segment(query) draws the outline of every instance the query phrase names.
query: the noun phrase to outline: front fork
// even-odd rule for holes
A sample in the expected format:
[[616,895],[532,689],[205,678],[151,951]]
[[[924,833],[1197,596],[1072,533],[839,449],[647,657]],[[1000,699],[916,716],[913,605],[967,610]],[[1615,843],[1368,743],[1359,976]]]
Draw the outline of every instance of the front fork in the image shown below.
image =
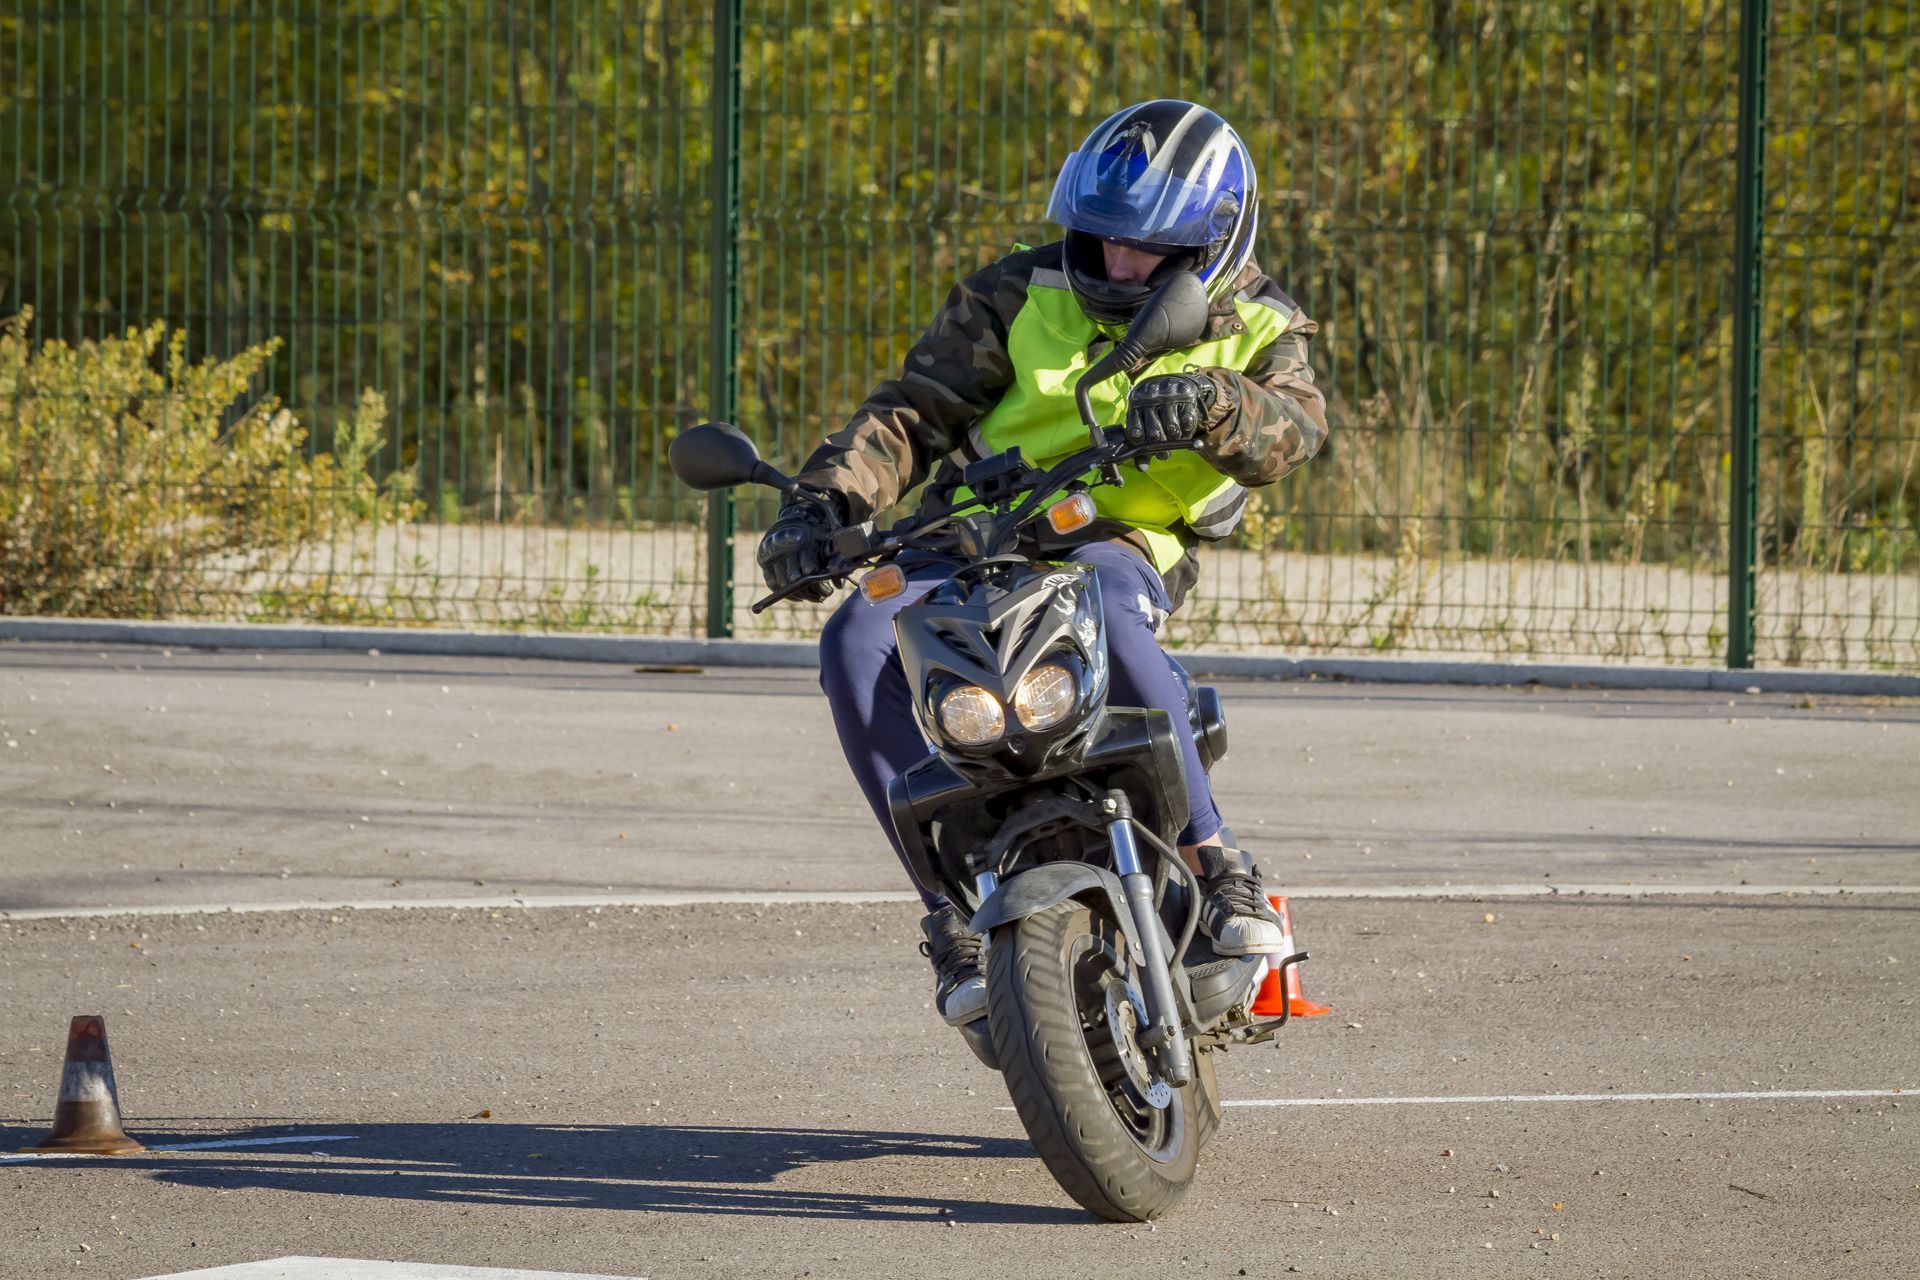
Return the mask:
[[[1116,793],[1101,802],[1102,812],[1110,817],[1106,830],[1131,915],[1133,932],[1141,947],[1142,995],[1147,1011],[1147,1027],[1137,1036],[1141,1047],[1159,1063],[1170,1086],[1181,1087],[1193,1080],[1194,1068],[1192,1052],[1181,1024],[1161,922],[1154,900],[1153,880],[1143,866],[1132,826],[1132,817],[1124,794]],[[991,871],[982,871],[975,880],[979,901],[987,902],[998,887],[999,877]]]
[[1123,795],[1103,800],[1103,811],[1114,815],[1106,830],[1133,919],[1133,926],[1143,954],[1142,992],[1148,1016],[1148,1027],[1139,1037],[1140,1046],[1160,1062],[1169,1084],[1177,1088],[1188,1084],[1193,1078],[1193,1057],[1180,1021],[1160,917],[1154,902],[1153,879],[1143,867]]

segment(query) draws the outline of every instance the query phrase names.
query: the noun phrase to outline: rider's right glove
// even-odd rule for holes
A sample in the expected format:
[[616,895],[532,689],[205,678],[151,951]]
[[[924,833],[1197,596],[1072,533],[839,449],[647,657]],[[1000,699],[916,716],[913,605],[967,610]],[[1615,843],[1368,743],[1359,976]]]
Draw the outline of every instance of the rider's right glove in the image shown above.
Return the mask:
[[[832,517],[819,505],[802,500],[784,507],[759,543],[757,559],[769,588],[777,593],[801,579],[823,571],[832,559],[831,544],[836,525]],[[790,597],[815,602],[825,601],[834,593],[831,582],[815,582],[800,588]]]
[[1215,383],[1202,372],[1164,374],[1146,378],[1136,385],[1129,396],[1125,432],[1129,444],[1180,444],[1200,434],[1205,428],[1216,397]]

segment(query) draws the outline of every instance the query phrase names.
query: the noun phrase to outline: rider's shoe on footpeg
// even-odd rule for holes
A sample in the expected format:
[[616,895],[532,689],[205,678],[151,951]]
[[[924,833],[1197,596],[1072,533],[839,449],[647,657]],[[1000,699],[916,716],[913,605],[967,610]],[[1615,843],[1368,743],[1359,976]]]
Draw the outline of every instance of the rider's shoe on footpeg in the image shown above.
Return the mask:
[[1268,901],[1259,879],[1259,871],[1247,852],[1211,844],[1197,851],[1201,866],[1200,885],[1203,893],[1200,927],[1213,941],[1215,951],[1224,957],[1259,953],[1278,953],[1285,948],[1285,933],[1281,920]]
[[936,971],[935,1005],[948,1025],[959,1026],[984,1018],[987,1011],[987,998],[984,974],[982,939],[968,930],[952,907],[944,907],[922,918],[921,926],[927,940],[921,944],[920,951],[931,959]]

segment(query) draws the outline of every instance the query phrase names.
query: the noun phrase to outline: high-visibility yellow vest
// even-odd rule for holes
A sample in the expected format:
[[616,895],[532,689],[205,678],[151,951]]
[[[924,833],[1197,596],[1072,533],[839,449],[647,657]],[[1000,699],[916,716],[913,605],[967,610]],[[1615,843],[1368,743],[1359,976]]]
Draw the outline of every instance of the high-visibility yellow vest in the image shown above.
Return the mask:
[[[1076,381],[1094,362],[1087,349],[1102,334],[1076,304],[1062,270],[1035,269],[1025,299],[1009,331],[1007,347],[1016,380],[971,434],[970,448],[983,458],[1018,446],[1029,464],[1045,468],[1088,446],[1089,438],[1073,397]],[[1209,514],[1232,505],[1239,487],[1194,452],[1184,450],[1151,462],[1143,472],[1130,464],[1122,469],[1122,485],[1095,487],[1091,494],[1099,515],[1142,531],[1152,548],[1157,570],[1167,572],[1186,552],[1176,527],[1205,528]],[[1135,381],[1156,375],[1212,366],[1243,371],[1259,352],[1282,336],[1292,316],[1269,300],[1237,299],[1234,304],[1243,329],[1163,356],[1133,378],[1119,375],[1090,390],[1097,421],[1113,426],[1123,422],[1126,399]]]

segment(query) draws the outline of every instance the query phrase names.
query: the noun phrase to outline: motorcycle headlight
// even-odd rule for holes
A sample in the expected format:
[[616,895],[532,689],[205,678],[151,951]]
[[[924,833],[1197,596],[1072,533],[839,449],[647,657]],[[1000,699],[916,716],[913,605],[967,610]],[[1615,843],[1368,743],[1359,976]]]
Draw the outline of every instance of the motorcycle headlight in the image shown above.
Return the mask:
[[940,701],[939,716],[942,729],[953,741],[966,746],[979,746],[999,739],[1005,732],[1006,716],[999,702],[989,691],[975,685],[963,685],[948,692]]
[[1016,688],[1013,706],[1019,721],[1027,730],[1040,731],[1055,727],[1070,715],[1076,703],[1078,692],[1074,675],[1063,666],[1049,662],[1036,668],[1021,679]]

